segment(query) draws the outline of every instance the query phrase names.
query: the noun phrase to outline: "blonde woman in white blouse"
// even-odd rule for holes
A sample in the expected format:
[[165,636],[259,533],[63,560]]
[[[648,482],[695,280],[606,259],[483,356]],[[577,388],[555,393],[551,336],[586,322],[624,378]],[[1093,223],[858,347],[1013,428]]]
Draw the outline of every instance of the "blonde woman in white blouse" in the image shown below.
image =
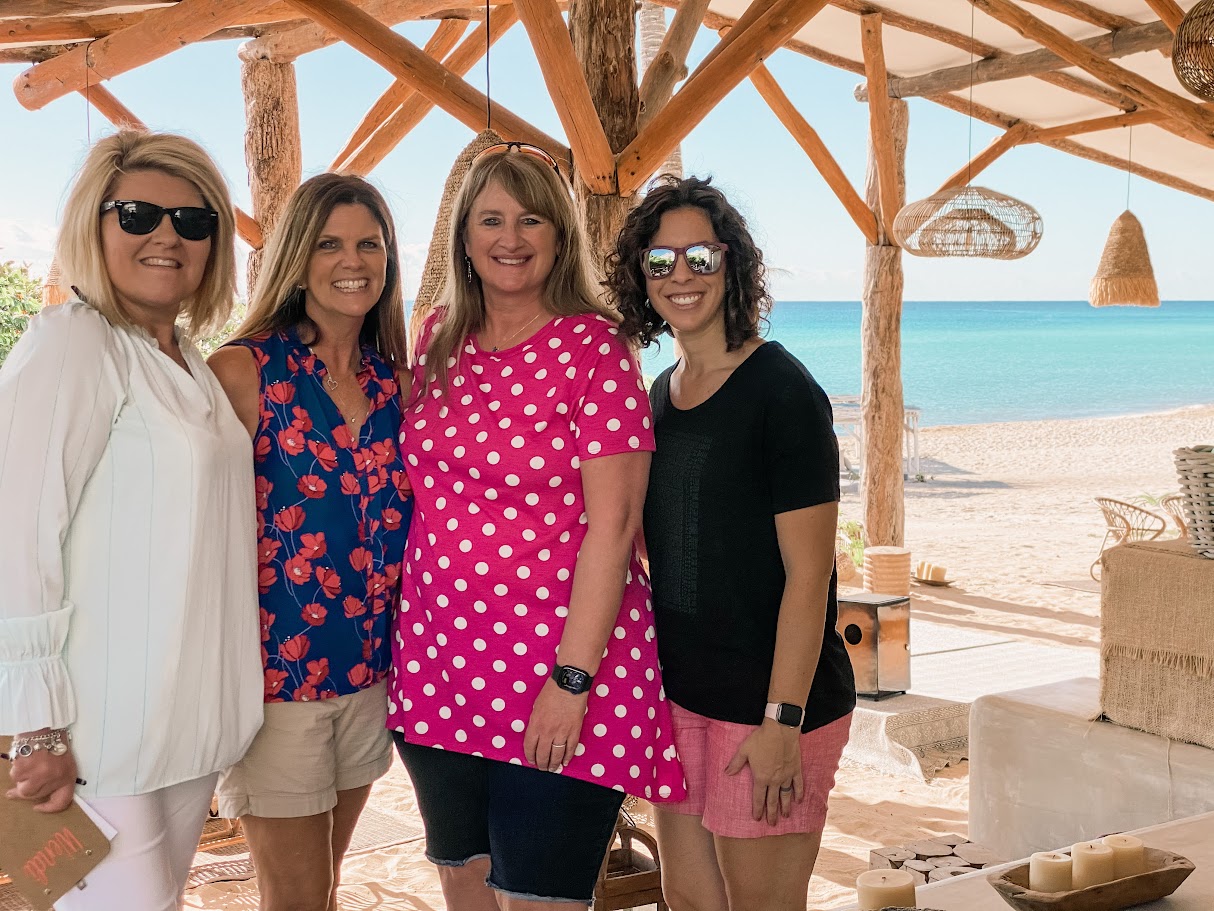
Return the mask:
[[250,439],[190,338],[226,321],[234,299],[234,222],[226,186],[209,156],[189,139],[163,134],[122,132],[99,141],[90,152],[66,202],[57,250],[59,267],[80,298],[37,315],[0,370],[0,577],[0,734],[14,735],[11,800],[30,800],[39,812],[59,812],[79,793],[117,830],[110,855],[87,877],[87,891],[72,891],[56,909],[135,908],[146,911],[178,909],[218,772],[242,756],[262,721],[262,681],[258,647],[254,488]]

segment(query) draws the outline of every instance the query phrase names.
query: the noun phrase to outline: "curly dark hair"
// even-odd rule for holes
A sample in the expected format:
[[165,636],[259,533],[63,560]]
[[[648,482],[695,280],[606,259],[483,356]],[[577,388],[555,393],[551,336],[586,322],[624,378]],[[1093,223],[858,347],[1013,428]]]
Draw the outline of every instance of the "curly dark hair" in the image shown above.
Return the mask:
[[711,178],[690,177],[683,179],[668,174],[657,178],[642,202],[628,215],[617,241],[615,250],[607,257],[607,279],[605,283],[622,318],[620,334],[639,340],[644,347],[671,330],[649,301],[640,256],[658,230],[662,216],[667,212],[683,208],[698,208],[709,217],[718,240],[726,244],[724,315],[727,350],[734,351],[759,334],[760,324],[764,322],[774,303],[766,286],[766,266],[744,218],[719,189],[711,185]]

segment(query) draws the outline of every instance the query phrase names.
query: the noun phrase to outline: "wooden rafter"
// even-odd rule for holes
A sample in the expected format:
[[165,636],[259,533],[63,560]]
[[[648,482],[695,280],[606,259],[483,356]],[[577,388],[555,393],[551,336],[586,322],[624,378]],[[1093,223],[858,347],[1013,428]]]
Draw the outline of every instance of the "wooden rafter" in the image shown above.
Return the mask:
[[669,100],[678,81],[687,75],[686,60],[693,41],[703,21],[709,0],[687,0],[679,5],[656,54],[644,73],[639,90],[641,109],[639,116],[639,125],[642,129]]
[[[100,85],[92,85],[79,90],[81,95],[108,120],[119,128],[147,130],[146,124],[105,87]],[[261,249],[264,243],[263,233],[260,225],[254,218],[237,206],[233,206],[237,234],[254,249]]]
[[[1057,71],[1072,66],[1070,62],[1048,48],[1015,55],[997,56],[978,61],[973,65],[955,66],[912,77],[890,78],[888,87],[891,98],[919,97],[965,89],[971,86]],[[1115,58],[1171,46],[1173,34],[1163,22],[1152,22],[1109,33],[1079,42],[1083,46],[1107,59]],[[856,88],[857,100],[866,101],[866,87],[862,84]]]
[[1025,0],[1025,2],[1107,30],[1117,30],[1127,28],[1136,24],[1134,20],[1101,9],[1081,0]]
[[496,102],[491,102],[484,95],[405,38],[344,0],[289,0],[300,10],[340,36],[353,48],[378,63],[399,79],[404,81],[473,130],[483,129],[486,119],[486,110],[490,111],[495,128],[504,136],[533,143],[546,149],[558,159],[570,164],[570,149]]
[[[113,8],[117,5],[116,0],[6,0],[0,10],[0,16],[7,18],[16,18],[81,15],[100,12]],[[154,7],[163,6],[172,0],[123,0],[122,7]]]
[[869,13],[861,16],[861,37],[869,94],[869,116],[870,138],[877,169],[881,219],[887,240],[893,237],[892,227],[894,218],[900,207],[897,202],[898,173],[889,108],[890,101],[887,88],[887,77],[882,38],[882,13]]
[[[347,160],[396,112],[404,101],[416,92],[412,87],[400,81],[395,81],[374,103],[356,127],[346,144],[333,160],[329,170],[340,171]],[[456,20],[442,20],[422,51],[436,60],[443,60],[455,47],[466,30],[467,23]]]
[[706,65],[699,66],[670,101],[617,157],[617,176],[620,194],[627,195],[635,192],[672,151],[718,103],[770,53],[784,44],[826,5],[826,0],[777,0],[766,12],[744,28],[740,27],[731,32],[729,44]]
[[1145,77],[1110,62],[1083,45],[1007,0],[970,0],[976,7],[1023,36],[1051,50],[1100,81],[1110,85],[1144,105],[1164,112],[1174,119],[1192,126],[1198,133],[1208,135],[1214,131],[1214,111],[1206,110],[1199,104],[1160,87]]
[[1034,129],[1026,122],[1022,121],[1017,123],[994,140],[982,151],[946,180],[936,192],[940,192],[969,184],[974,178],[1007,152],[1019,145],[1030,140]]
[[[1050,148],[1123,171],[1128,170],[1135,175],[1167,187],[1214,202],[1214,190],[1145,166],[1136,161],[1131,161],[1097,150],[1068,138],[1041,140],[1039,136],[1046,131],[1042,128],[1034,126],[1035,141]],[[1017,123],[1016,119],[953,94],[945,94],[927,99],[940,105],[994,126],[1007,130]]]
[[580,63],[576,57],[570,34],[555,0],[515,0],[515,9],[530,38],[544,80],[577,162],[578,173],[592,191],[599,195],[612,195],[615,191],[615,160]]
[[741,16],[737,19],[732,27],[726,30],[718,29],[719,40],[709,51],[696,67],[697,72],[710,65],[717,56],[730,45],[737,36],[745,34],[749,28],[775,4],[776,0],[754,0],[747,4]]
[[1045,143],[1052,140],[1068,138],[1089,133],[1121,128],[1142,124],[1157,124],[1164,116],[1159,112],[1143,109],[1133,112],[1081,121],[1045,128],[1036,129],[1028,141]]
[[21,45],[45,43],[68,43],[99,38],[136,24],[144,14],[128,13],[124,14],[102,14],[79,17],[46,17],[42,16],[20,19],[0,19],[0,45]]
[[200,39],[268,5],[271,0],[235,0],[218,6],[211,0],[180,0],[178,4],[148,14],[137,24],[34,66],[18,76],[14,88],[19,102],[29,110],[37,110],[52,101],[89,84],[103,81],[164,56],[184,45]]
[[[304,55],[339,42],[341,38],[331,30],[314,22],[306,22],[298,27],[273,33],[251,43],[246,52],[251,57],[257,57],[279,63],[291,62]],[[357,7],[364,13],[385,24],[389,27],[437,11],[450,0],[361,0]]]
[[760,65],[750,75],[750,79],[773,112],[804,151],[849,215],[870,243],[875,245],[879,240],[879,232],[874,213],[859,195],[817,133],[804,117],[800,114],[766,67]]
[[1174,32],[1184,17],[1184,12],[1174,0],[1144,0],[1156,15]]

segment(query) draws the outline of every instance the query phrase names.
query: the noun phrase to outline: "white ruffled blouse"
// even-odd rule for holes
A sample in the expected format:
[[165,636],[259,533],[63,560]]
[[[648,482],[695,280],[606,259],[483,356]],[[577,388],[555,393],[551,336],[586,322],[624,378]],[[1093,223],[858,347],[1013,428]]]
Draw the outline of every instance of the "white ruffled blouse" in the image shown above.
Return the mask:
[[215,377],[192,344],[181,344],[190,372],[183,371],[145,332],[113,326],[96,310],[78,301],[47,309],[33,319],[0,371],[0,617],[0,734],[12,734],[48,726],[71,728],[84,798],[141,794],[224,769],[243,755],[263,720],[254,526],[255,508],[251,442]]

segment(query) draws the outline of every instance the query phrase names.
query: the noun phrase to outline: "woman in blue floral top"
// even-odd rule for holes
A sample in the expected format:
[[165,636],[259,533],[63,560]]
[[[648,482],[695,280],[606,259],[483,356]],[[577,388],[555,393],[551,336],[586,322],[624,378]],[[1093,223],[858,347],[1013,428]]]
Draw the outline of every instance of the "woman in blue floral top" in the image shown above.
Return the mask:
[[407,365],[406,334],[395,233],[388,207],[376,189],[359,178],[324,173],[303,183],[289,201],[268,246],[248,317],[232,341],[209,360],[255,444],[261,639],[265,679],[265,723],[245,758],[222,777],[219,788],[221,815],[241,818],[257,869],[263,911],[303,907],[334,910],[341,862],[372,783],[390,766],[384,677],[391,662],[388,623],[399,592],[401,564],[413,503],[396,439],[403,407],[397,372]]

